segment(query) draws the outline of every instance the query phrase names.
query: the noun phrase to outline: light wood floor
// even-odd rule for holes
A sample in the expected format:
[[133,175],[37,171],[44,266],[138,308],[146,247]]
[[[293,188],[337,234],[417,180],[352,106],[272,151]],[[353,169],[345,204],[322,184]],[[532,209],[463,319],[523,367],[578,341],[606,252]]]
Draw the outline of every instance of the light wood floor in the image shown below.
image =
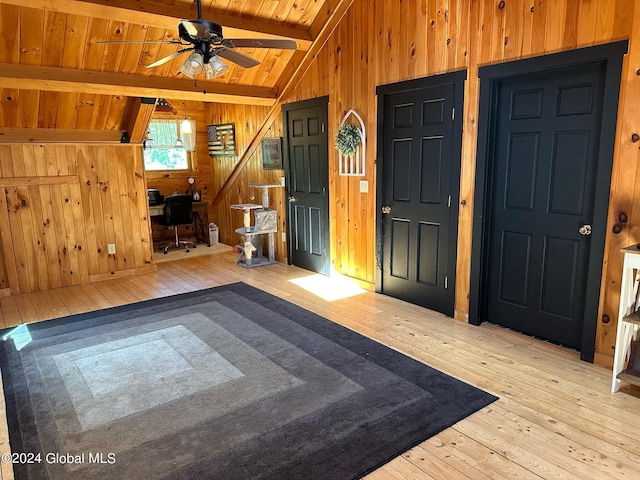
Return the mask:
[[237,281],[243,281],[318,313],[458,378],[500,396],[498,401],[407,452],[367,477],[368,480],[455,479],[640,479],[640,388],[626,385],[617,394],[609,394],[610,370],[579,361],[577,354],[489,326],[475,327],[416,306],[370,292],[329,303],[288,281],[311,274],[307,271],[281,264],[248,270],[235,265],[236,254],[230,252],[160,264],[157,273],[11,297],[0,298],[0,322],[10,326],[204,288]]

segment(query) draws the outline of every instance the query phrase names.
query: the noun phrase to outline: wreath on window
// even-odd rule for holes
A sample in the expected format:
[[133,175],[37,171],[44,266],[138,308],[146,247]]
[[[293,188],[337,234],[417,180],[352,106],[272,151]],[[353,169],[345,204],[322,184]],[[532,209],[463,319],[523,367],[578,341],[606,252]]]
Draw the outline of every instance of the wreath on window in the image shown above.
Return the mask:
[[345,123],[339,127],[338,131],[335,137],[335,148],[344,156],[350,156],[355,154],[361,142],[361,133],[359,129],[355,124]]

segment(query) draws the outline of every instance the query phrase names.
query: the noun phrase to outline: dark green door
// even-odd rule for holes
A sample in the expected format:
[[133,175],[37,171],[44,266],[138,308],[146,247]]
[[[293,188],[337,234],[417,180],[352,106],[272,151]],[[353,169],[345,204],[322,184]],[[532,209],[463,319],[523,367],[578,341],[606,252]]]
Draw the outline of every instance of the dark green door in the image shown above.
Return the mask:
[[[433,76],[422,88],[405,90],[406,84],[397,84],[398,93],[391,91],[382,98],[383,114],[382,131],[383,163],[380,169],[382,194],[378,203],[382,228],[381,292],[452,316],[454,312],[454,296],[459,190],[461,128],[456,115],[462,115],[462,83],[447,83]],[[432,86],[428,82],[436,80],[443,82]]]
[[489,241],[487,319],[492,322],[576,348],[581,346],[590,240],[594,209],[596,176],[602,109],[602,101],[605,69],[602,63],[504,79],[498,89],[498,98]]
[[289,104],[283,107],[286,139],[287,160],[288,250],[290,262],[296,266],[327,275],[329,271],[328,168],[328,142],[327,125],[328,109],[327,104],[328,98],[323,98]]

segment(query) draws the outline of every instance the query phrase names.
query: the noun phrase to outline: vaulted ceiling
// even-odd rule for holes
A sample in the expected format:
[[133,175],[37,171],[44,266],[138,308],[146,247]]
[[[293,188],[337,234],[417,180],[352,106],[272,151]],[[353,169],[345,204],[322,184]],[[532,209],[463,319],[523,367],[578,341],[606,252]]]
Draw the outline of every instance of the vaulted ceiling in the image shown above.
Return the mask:
[[[184,47],[174,44],[137,42],[177,39],[179,19],[197,19],[196,3],[190,0],[0,0],[0,127],[5,129],[0,135],[16,134],[18,129],[78,129],[119,131],[135,120],[141,97],[162,97],[180,100],[261,105],[273,105],[294,76],[326,37],[324,33],[348,0],[202,0],[202,18],[222,24],[225,38],[290,38],[297,42],[297,50],[261,49],[237,49],[261,62],[259,66],[246,69],[229,62],[230,70],[223,76],[210,81],[190,79],[177,72],[185,57],[181,55],[156,68],[145,68],[151,63]],[[133,43],[100,43],[113,40]]]

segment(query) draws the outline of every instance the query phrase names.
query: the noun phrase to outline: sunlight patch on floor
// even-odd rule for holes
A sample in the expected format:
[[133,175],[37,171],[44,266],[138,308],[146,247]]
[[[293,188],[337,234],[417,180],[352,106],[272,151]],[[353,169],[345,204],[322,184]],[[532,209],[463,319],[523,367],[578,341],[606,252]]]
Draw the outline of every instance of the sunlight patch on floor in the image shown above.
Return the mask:
[[366,292],[367,291],[359,287],[355,281],[344,276],[338,275],[333,275],[329,277],[319,274],[313,274],[288,281],[329,302],[355,296]]
[[13,340],[16,350],[20,350],[30,343],[31,343],[32,339],[28,326],[23,324],[11,330],[2,337],[3,341]]

